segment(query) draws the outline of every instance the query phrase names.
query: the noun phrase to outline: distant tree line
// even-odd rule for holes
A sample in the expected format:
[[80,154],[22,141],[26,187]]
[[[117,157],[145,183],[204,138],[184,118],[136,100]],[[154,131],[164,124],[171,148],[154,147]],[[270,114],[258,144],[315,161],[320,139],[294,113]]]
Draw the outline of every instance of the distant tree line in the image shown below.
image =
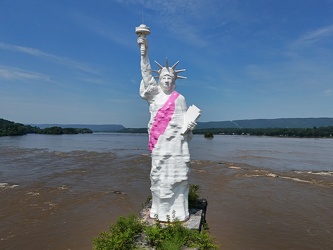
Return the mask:
[[192,132],[195,134],[204,134],[208,132],[208,131],[216,135],[218,134],[227,135],[241,135],[264,136],[287,137],[312,138],[333,138],[333,126],[329,126],[327,127],[323,127],[315,128],[317,127],[309,128],[258,128],[254,129],[244,128],[221,128],[201,129],[197,129]]
[[55,127],[46,128],[42,129],[28,125],[20,124],[22,123],[17,123],[3,119],[0,118],[0,136],[12,136],[23,135],[31,133],[38,134],[51,134],[56,135],[67,134],[92,133],[92,130],[85,128],[64,128],[53,126]]
[[[211,138],[215,135],[221,134],[222,135],[240,135],[263,136],[288,137],[311,138],[333,138],[333,126],[326,126],[328,127],[298,128],[218,128],[196,129],[192,132],[195,134],[199,134],[206,135],[207,138]],[[55,135],[68,134],[91,133],[94,132],[87,128],[62,128],[58,126],[54,126],[49,128],[40,129],[39,127],[35,127],[2,119],[0,117],[0,136],[7,136],[24,135],[29,133],[42,134],[51,134]],[[147,128],[126,128],[116,132],[120,133],[147,133]]]
[[279,128],[309,128],[318,127],[316,128],[322,127],[333,126],[333,118],[321,117],[323,118],[288,118],[266,119],[254,119],[240,120],[226,121],[204,122],[198,122],[196,129],[220,128]]
[[[309,128],[217,128],[201,129],[197,129],[193,130],[193,134],[201,134],[208,138],[213,138],[213,135],[240,135],[263,136],[288,137],[313,138],[333,138],[333,126],[329,126],[327,127],[323,127],[315,128],[317,127]],[[147,128],[127,128],[117,132],[124,133],[147,133]]]

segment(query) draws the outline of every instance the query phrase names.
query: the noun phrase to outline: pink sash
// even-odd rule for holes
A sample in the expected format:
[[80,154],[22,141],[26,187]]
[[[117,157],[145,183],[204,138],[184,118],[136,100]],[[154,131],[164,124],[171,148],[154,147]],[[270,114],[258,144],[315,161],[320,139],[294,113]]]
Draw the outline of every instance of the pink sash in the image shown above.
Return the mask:
[[150,130],[149,141],[148,147],[150,151],[151,152],[152,152],[157,142],[160,135],[164,133],[168,125],[171,120],[175,110],[175,101],[179,95],[179,93],[175,91],[170,95],[170,96],[163,106],[158,111],[155,117],[154,116],[154,121]]

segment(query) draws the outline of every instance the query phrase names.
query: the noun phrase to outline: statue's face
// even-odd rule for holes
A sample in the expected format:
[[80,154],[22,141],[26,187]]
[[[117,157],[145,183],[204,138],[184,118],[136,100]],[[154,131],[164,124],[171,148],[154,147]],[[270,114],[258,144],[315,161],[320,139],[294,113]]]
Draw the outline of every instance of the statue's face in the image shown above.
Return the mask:
[[160,88],[166,93],[167,93],[173,90],[174,86],[174,81],[173,77],[170,77],[172,76],[166,74],[166,75],[161,76],[159,82]]

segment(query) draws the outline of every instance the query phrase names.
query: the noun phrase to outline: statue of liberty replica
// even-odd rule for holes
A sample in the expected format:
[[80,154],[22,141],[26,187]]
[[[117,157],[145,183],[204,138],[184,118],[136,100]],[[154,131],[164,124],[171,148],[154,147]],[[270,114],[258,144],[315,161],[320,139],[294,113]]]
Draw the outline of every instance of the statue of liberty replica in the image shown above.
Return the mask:
[[[140,96],[147,101],[151,116],[148,125],[149,141],[148,146],[151,154],[152,162],[150,177],[151,182],[152,204],[149,217],[156,218],[161,221],[174,220],[185,221],[189,218],[188,199],[189,188],[188,177],[190,170],[190,155],[188,146],[188,142],[192,139],[192,131],[196,125],[196,120],[200,114],[200,110],[193,105],[188,110],[186,104],[184,96],[177,92],[175,82],[179,78],[184,79],[185,77],[177,75],[186,69],[176,70],[177,62],[170,68],[167,59],[164,67],[155,61],[159,69],[157,70],[152,70],[148,56],[148,43],[146,36],[150,34],[150,30],[146,25],[142,24],[135,29],[138,36],[137,42],[140,48],[141,60],[140,64],[141,68],[142,79],[140,85]],[[157,83],[153,76],[151,72],[157,72]]]

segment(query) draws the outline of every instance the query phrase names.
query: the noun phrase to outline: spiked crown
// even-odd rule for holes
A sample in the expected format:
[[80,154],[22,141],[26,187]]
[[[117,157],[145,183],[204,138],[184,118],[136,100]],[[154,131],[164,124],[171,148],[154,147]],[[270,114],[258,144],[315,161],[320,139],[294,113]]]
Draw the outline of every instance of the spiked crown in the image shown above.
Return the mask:
[[174,78],[174,80],[179,79],[185,79],[187,78],[183,76],[179,76],[178,73],[186,71],[184,70],[186,69],[177,70],[175,69],[179,62],[178,60],[172,67],[169,67],[168,63],[168,59],[166,57],[166,66],[164,67],[156,61],[154,62],[158,65],[159,69],[160,70],[151,70],[159,75],[156,77],[159,78],[162,76],[167,74]]

